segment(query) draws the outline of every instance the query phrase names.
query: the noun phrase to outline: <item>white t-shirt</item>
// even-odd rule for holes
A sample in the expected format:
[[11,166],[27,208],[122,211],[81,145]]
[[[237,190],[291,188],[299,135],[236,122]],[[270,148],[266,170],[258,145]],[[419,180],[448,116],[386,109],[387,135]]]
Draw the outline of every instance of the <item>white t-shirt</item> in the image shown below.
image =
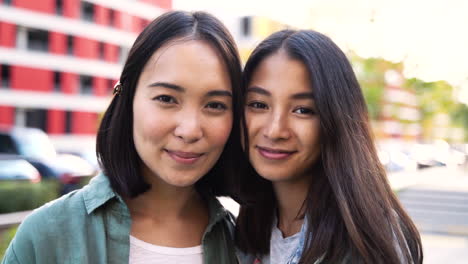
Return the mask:
[[272,229],[270,244],[270,254],[262,257],[261,264],[286,264],[289,260],[289,259],[296,250],[299,244],[300,238],[300,232],[288,237],[284,238],[282,234],[281,230],[279,230],[277,225],[275,220]]
[[193,247],[186,248],[182,248],[164,247],[151,244],[138,239],[130,235],[130,252],[129,263],[133,264],[203,264],[203,251],[201,245]]

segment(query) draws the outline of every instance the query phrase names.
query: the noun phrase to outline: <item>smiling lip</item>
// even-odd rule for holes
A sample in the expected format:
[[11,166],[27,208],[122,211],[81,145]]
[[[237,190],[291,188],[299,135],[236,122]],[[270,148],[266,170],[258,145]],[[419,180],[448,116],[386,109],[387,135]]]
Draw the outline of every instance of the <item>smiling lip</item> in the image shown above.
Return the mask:
[[165,150],[172,159],[179,163],[186,164],[192,164],[199,160],[204,154],[205,153],[201,153],[187,152],[177,151]]
[[296,153],[296,151],[292,151],[277,149],[268,148],[264,147],[257,146],[257,148],[261,156],[262,156],[265,158],[273,160],[280,160],[288,158],[295,153]]

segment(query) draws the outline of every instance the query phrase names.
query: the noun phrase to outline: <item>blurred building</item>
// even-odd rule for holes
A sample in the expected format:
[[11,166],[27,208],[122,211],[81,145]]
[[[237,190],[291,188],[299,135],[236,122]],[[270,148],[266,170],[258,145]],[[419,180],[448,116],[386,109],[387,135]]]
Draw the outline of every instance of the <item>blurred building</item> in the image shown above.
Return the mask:
[[261,16],[245,16],[241,17],[235,16],[224,15],[220,17],[229,29],[236,41],[243,64],[246,62],[250,54],[257,44],[274,32],[287,28],[288,26],[270,18]]
[[[96,131],[102,114],[108,105],[113,87],[118,78],[129,50],[139,32],[155,17],[172,8],[172,0],[0,0],[0,125],[10,125],[40,128],[47,133],[58,148],[64,150],[75,150],[82,147],[94,148]],[[240,17],[234,14],[215,14],[223,21],[231,32],[238,44],[241,56],[244,63],[255,46],[268,35],[288,26],[266,17],[252,16]]]
[[112,88],[119,76],[123,62],[138,33],[153,19],[172,7],[172,0],[6,0],[0,0],[0,124],[33,127],[39,128],[51,135],[52,140],[59,145],[74,142],[93,141],[101,114],[108,105]]
[[380,129],[377,134],[381,140],[390,139],[396,139],[405,142],[415,142],[421,139],[422,133],[421,124],[420,126],[421,117],[420,108],[417,95],[414,91],[403,87],[404,78],[401,73],[395,70],[387,70],[385,73],[385,85],[382,106],[382,114],[379,121]]

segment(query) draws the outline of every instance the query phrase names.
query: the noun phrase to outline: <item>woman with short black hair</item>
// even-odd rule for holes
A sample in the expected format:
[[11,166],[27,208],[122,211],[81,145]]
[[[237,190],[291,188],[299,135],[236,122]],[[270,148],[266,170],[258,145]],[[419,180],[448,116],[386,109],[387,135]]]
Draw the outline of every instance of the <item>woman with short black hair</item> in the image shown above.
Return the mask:
[[273,34],[259,44],[252,53],[245,66],[243,78],[245,145],[253,169],[250,174],[245,174],[241,185],[242,199],[248,202],[241,207],[236,226],[236,242],[243,254],[242,263],[254,264],[267,263],[289,264],[304,263],[422,263],[423,255],[420,237],[416,228],[398,201],[388,183],[385,172],[378,159],[370,129],[365,101],[351,66],[344,53],[327,36],[311,30],[285,30]]
[[174,11],[162,15],[149,24],[137,38],[125,63],[119,82],[114,89],[114,96],[102,120],[97,137],[97,153],[103,172],[82,189],[65,196],[36,210],[21,224],[5,255],[3,263],[231,263],[237,263],[231,236],[234,228],[232,215],[222,207],[215,196],[228,194],[238,167],[234,163],[241,154],[239,116],[241,109],[240,88],[241,72],[239,56],[233,39],[222,23],[211,15],[201,12],[190,13]]

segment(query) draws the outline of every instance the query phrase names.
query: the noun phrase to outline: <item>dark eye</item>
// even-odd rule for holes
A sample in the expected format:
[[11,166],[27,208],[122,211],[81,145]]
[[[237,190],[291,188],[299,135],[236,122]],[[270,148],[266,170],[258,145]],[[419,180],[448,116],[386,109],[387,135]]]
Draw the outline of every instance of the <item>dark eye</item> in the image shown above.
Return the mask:
[[206,107],[212,109],[219,111],[226,110],[227,108],[228,107],[224,104],[219,102],[210,102],[212,103],[208,103]]
[[159,95],[161,96],[157,96],[154,98],[152,99],[155,100],[160,101],[160,102],[168,104],[176,103],[176,101],[172,96],[164,95]]
[[298,114],[309,115],[315,114],[315,113],[312,109],[303,107],[298,107],[300,108],[296,108],[293,112]]
[[253,103],[249,103],[247,106],[251,108],[260,109],[266,109],[269,107],[265,104],[260,102],[251,102]]

